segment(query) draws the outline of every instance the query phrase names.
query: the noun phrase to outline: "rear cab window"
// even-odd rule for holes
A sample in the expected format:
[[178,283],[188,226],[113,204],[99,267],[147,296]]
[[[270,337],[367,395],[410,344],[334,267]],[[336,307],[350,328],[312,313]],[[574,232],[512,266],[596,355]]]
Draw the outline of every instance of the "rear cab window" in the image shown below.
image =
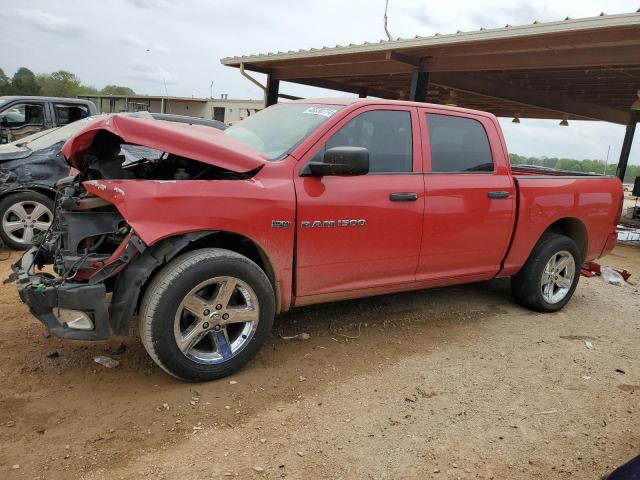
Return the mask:
[[482,124],[474,119],[458,116],[430,113],[426,113],[428,131],[432,173],[492,173],[494,169],[494,163],[487,134]]
[[87,106],[79,104],[63,104],[55,103],[54,108],[57,126],[62,126],[90,116],[89,110]]

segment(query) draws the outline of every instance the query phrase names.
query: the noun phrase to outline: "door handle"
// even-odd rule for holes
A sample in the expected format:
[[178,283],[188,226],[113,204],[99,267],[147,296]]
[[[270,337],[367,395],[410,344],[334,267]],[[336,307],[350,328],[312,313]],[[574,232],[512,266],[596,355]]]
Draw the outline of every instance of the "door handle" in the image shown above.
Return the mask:
[[509,198],[509,192],[505,191],[489,191],[487,195],[489,199],[505,199]]
[[410,192],[412,193],[391,193],[389,197],[390,201],[401,202],[405,202],[416,201],[418,198],[418,194],[414,192]]

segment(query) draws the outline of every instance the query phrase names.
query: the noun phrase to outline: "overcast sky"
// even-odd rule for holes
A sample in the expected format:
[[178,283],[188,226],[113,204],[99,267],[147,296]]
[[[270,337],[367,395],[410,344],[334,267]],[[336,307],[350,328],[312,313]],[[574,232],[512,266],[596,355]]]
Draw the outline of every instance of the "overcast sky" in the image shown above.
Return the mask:
[[[262,93],[235,69],[221,66],[218,59],[228,56],[377,41],[384,37],[382,20],[385,0],[180,0],[32,0],[20,2],[0,0],[0,67],[10,76],[22,65],[38,73],[65,69],[76,73],[85,84],[101,88],[107,84],[128,85],[140,94],[165,94],[165,81],[168,95],[209,97],[213,81],[213,96],[228,93],[230,98],[259,98]],[[570,1],[522,0],[455,1],[389,0],[389,28],[395,37],[408,37],[511,25],[599,15],[602,10],[609,14],[632,12],[639,7],[637,0]],[[531,156],[558,156],[576,158],[604,158],[611,144],[610,162],[617,161],[625,127],[598,122],[571,122],[570,127],[559,127],[557,121],[526,120],[517,126],[506,119],[503,124],[510,152]],[[337,96],[334,92],[284,83],[281,92],[305,96]],[[640,164],[640,135],[637,135],[631,162]]]

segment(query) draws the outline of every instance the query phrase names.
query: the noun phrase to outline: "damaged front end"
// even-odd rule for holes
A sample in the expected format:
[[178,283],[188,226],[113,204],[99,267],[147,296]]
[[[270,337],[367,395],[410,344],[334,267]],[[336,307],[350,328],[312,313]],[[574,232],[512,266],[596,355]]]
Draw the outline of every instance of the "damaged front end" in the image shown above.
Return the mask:
[[39,245],[32,247],[14,266],[10,279],[16,281],[21,300],[28,305],[32,312],[55,336],[72,339],[93,340],[105,339],[114,334],[126,335],[126,331],[118,332],[110,318],[109,309],[109,298],[114,289],[114,277],[137,255],[144,251],[145,245],[134,233],[113,205],[97,197],[87,194],[78,182],[70,178],[60,181],[57,186],[56,213],[53,224]]
[[[22,258],[12,266],[13,272],[6,281],[16,281],[20,298],[53,335],[67,339],[98,340],[128,335],[131,321],[137,307],[141,290],[151,274],[189,244],[208,234],[190,229],[179,236],[152,238],[140,216],[134,215],[138,222],[131,225],[126,219],[142,204],[152,203],[159,187],[172,187],[178,183],[184,184],[179,196],[165,193],[165,198],[174,201],[190,197],[189,184],[207,188],[210,180],[243,180],[252,178],[265,162],[255,152],[237,147],[216,129],[167,125],[171,123],[115,115],[97,119],[65,144],[62,150],[66,158],[77,171],[77,175],[57,181],[54,218],[50,228]],[[151,209],[146,217],[159,214],[158,209]],[[137,196],[126,194],[127,187]]]

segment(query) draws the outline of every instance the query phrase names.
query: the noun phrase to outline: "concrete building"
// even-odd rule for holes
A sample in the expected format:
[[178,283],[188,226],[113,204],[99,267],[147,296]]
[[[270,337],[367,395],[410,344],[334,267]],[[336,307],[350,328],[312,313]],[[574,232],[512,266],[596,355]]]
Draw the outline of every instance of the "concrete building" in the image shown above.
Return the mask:
[[223,98],[219,99],[203,98],[155,96],[146,96],[140,95],[130,96],[98,95],[83,95],[79,97],[94,102],[100,113],[110,113],[144,111],[148,111],[152,113],[166,113],[218,120],[230,124],[241,120],[263,108],[263,100],[247,100]]

